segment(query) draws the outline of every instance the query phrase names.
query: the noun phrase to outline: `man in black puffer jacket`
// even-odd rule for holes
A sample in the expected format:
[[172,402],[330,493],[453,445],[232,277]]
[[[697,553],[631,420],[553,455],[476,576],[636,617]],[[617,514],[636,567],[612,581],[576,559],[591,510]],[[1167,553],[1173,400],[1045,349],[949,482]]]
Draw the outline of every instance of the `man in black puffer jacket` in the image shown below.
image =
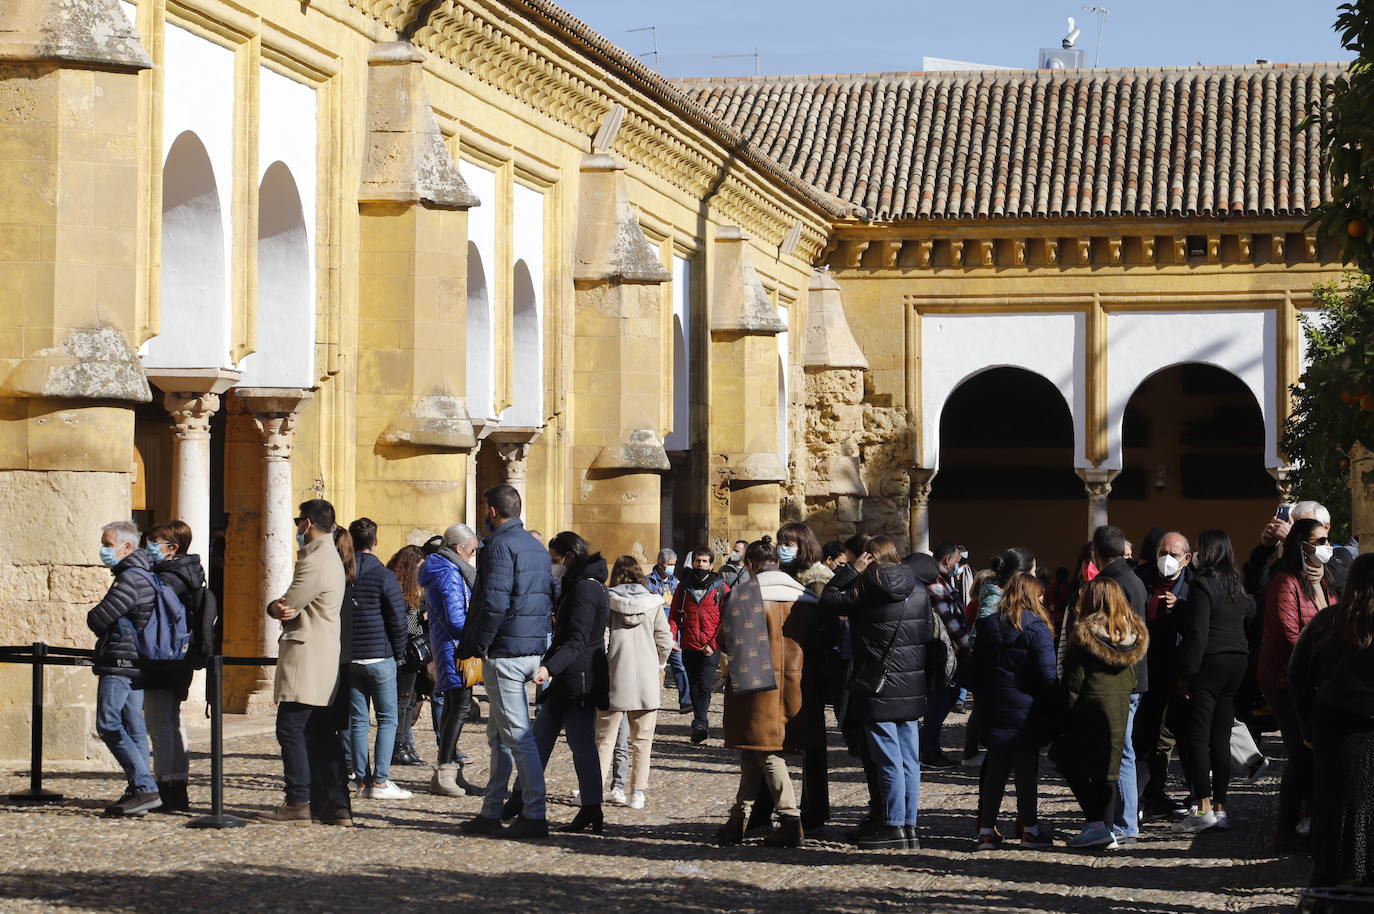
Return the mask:
[[488,783],[481,813],[460,827],[465,833],[491,835],[501,833],[501,813],[507,796],[512,764],[518,771],[524,806],[520,820],[505,834],[509,837],[547,837],[546,800],[542,763],[529,719],[527,685],[532,681],[549,643],[553,590],[552,562],[549,552],[526,531],[520,518],[521,499],[517,489],[503,484],[485,492],[487,530],[491,531],[477,557],[477,580],[458,652],[459,658],[484,657],[483,674],[492,719],[488,729],[491,758]]
[[[357,558],[357,570],[353,588],[354,604],[348,683],[351,710],[349,732],[353,768],[365,799],[408,799],[412,793],[394,784],[389,777],[397,727],[397,669],[404,662],[406,638],[406,607],[397,577],[372,553],[377,541],[377,524],[367,517],[353,521],[349,528]],[[374,758],[369,758],[370,719],[369,700],[375,708],[378,723]]]
[[138,548],[139,532],[131,522],[121,520],[102,527],[100,555],[102,563],[111,568],[116,578],[103,600],[88,612],[87,625],[98,637],[94,667],[98,680],[97,705],[97,730],[126,775],[128,786],[123,796],[105,811],[107,816],[141,816],[161,806],[161,798],[149,770],[149,746],[143,714],[144,695],[135,631],[145,626],[156,608],[157,596],[151,573],[152,559],[148,552]]

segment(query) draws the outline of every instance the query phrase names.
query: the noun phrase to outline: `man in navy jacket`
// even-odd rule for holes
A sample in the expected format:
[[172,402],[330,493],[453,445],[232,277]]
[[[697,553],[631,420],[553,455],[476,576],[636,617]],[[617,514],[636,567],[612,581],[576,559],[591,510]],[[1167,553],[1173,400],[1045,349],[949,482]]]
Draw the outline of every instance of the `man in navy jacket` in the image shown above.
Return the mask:
[[522,790],[523,814],[503,835],[514,838],[535,838],[548,836],[544,773],[530,721],[527,688],[548,645],[553,603],[550,553],[523,527],[520,493],[509,485],[499,485],[485,492],[485,523],[490,532],[477,556],[477,581],[459,649],[460,658],[483,657],[483,675],[490,706],[489,742],[491,753],[490,774],[480,815],[461,826],[465,832],[476,834],[501,834],[501,809],[507,797],[512,766],[517,770]]

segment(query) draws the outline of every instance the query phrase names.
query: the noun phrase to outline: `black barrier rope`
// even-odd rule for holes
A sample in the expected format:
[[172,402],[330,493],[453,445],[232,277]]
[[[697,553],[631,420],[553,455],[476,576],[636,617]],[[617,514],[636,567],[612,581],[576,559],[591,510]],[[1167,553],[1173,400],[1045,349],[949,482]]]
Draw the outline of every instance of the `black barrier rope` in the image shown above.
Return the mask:
[[[0,663],[26,663],[32,666],[32,715],[30,788],[9,795],[10,801],[35,804],[61,801],[63,794],[43,788],[43,742],[44,666],[93,666],[96,651],[89,649],[50,646],[39,641],[27,646],[0,646]],[[278,658],[266,657],[224,657],[217,654],[207,663],[207,700],[209,705],[211,726],[211,812],[188,821],[187,826],[193,828],[226,828],[246,825],[246,820],[224,813],[223,805],[223,745],[222,696],[223,666],[275,666]]]

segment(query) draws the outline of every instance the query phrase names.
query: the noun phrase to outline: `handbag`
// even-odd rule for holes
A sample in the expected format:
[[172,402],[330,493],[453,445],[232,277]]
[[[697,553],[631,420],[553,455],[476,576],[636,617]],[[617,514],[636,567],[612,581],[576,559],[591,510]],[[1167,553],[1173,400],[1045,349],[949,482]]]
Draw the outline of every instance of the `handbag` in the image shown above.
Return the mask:
[[900,630],[905,619],[905,602],[904,600],[902,615],[899,617],[881,657],[854,664],[846,684],[846,689],[858,695],[871,696],[878,694],[885,685],[888,673],[887,660],[894,645],[897,634]]
[[471,688],[476,685],[483,683],[483,662],[481,658],[472,657],[459,660],[458,665],[460,674],[465,688]]
[[433,659],[432,649],[427,635],[423,632],[408,634],[406,645],[404,665],[407,670],[417,670],[422,668]]

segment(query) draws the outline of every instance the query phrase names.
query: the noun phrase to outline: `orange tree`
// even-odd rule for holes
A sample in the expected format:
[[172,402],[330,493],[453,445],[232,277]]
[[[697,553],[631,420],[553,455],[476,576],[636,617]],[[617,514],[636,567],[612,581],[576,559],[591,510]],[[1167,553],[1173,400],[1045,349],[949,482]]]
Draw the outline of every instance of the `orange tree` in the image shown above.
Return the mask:
[[1346,261],[1358,269],[1340,283],[1318,286],[1313,293],[1318,312],[1303,319],[1309,364],[1293,391],[1293,405],[1279,447],[1295,465],[1294,490],[1300,497],[1319,500],[1331,510],[1337,535],[1345,536],[1350,522],[1349,451],[1357,441],[1374,450],[1374,278],[1374,103],[1374,0],[1356,0],[1341,5],[1334,28],[1356,59],[1313,106],[1299,130],[1319,125],[1321,147],[1329,178],[1329,200],[1314,210],[1310,222],[1324,240],[1338,240]]

